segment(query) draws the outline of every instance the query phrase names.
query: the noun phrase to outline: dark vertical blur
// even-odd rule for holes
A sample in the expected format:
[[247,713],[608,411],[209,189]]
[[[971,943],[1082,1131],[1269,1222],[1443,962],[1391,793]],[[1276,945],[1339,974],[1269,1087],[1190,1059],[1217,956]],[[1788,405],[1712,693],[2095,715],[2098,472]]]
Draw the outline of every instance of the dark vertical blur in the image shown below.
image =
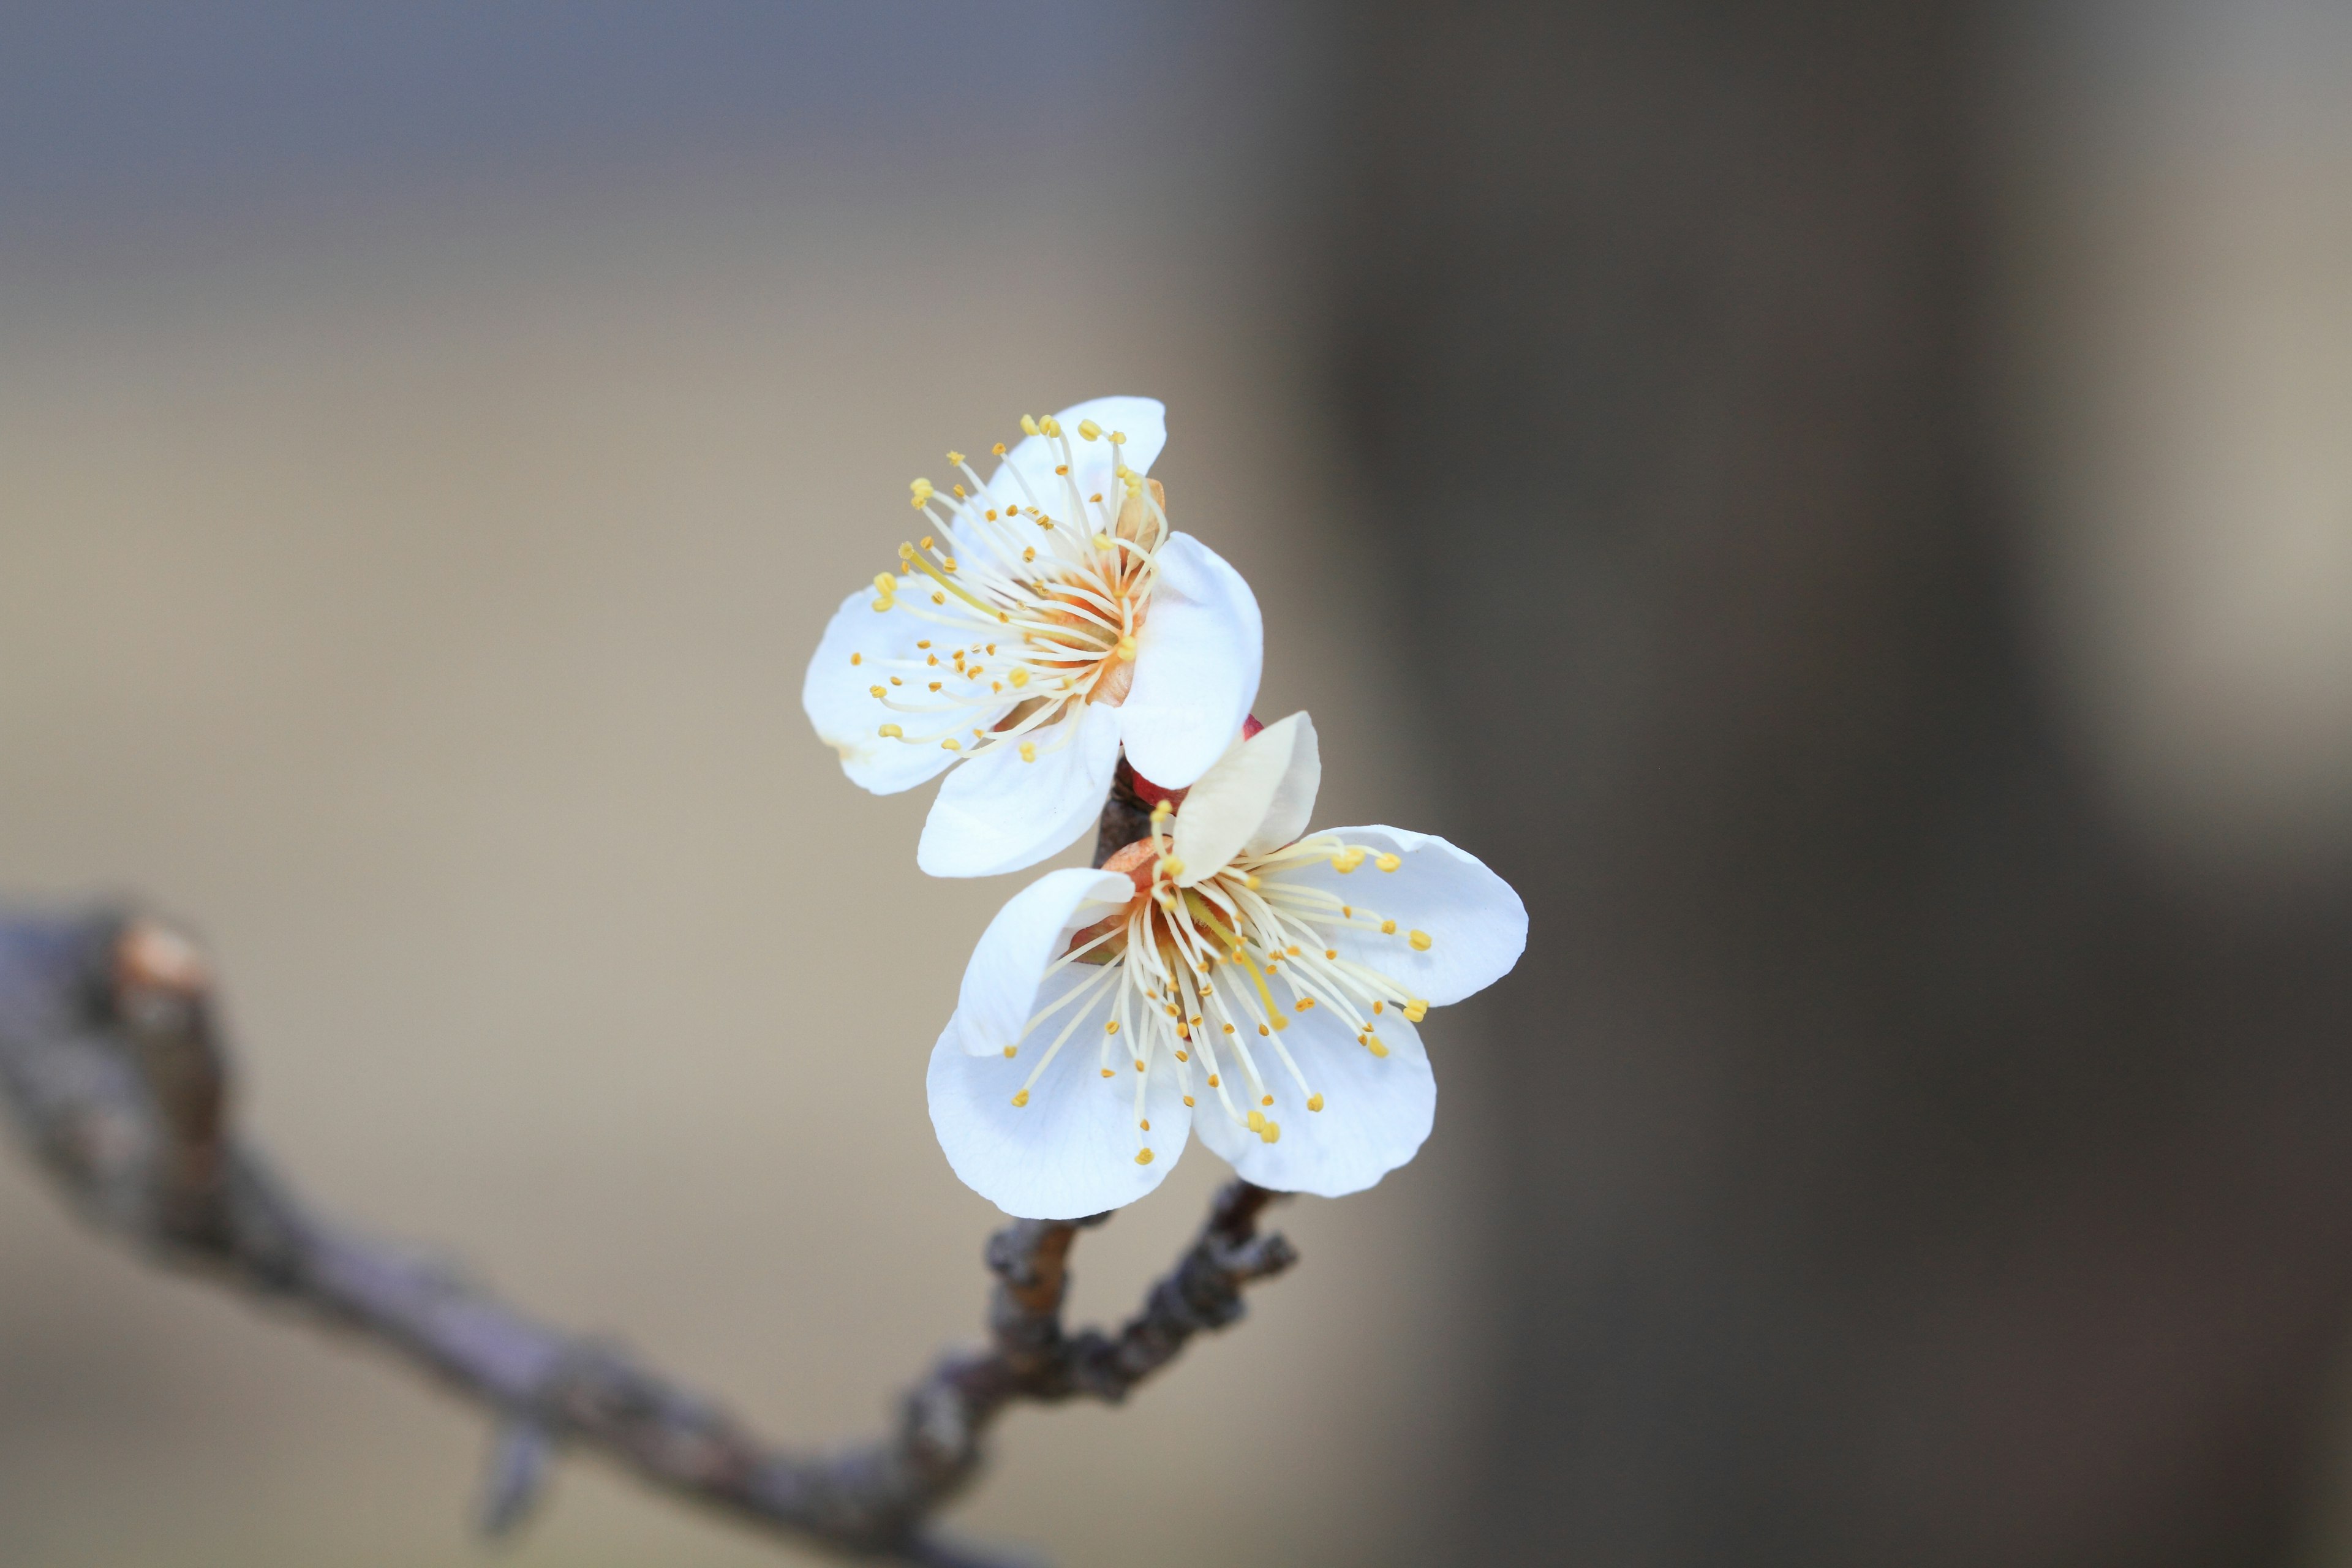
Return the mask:
[[1477,1008],[1486,1057],[1448,1079],[1497,1118],[1493,1175],[1503,1205],[1485,1445],[1441,1528],[1465,1561],[1614,1563],[2252,1564],[2287,1557],[2352,1269],[2352,882],[2325,868],[2289,878],[2188,876],[2135,848],[2081,777],[2022,625],[2020,534],[1987,401],[1986,14],[1971,4],[1456,4],[1351,7],[1339,150],[1351,191],[1328,255],[1342,305],[1335,376],[1411,635],[1460,836],[1513,872],[1534,916],[1528,963]]

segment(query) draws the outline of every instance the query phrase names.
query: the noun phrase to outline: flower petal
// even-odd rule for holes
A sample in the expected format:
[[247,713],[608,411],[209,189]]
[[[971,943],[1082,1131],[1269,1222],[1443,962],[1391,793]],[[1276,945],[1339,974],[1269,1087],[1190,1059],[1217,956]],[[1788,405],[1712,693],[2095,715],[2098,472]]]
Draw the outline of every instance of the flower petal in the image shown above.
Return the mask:
[[1221,871],[1244,847],[1264,853],[1294,840],[1307,826],[1319,783],[1319,754],[1312,721],[1303,710],[1274,722],[1245,740],[1235,740],[1220,760],[1190,788],[1172,825],[1172,848],[1185,868],[1175,879],[1187,887]]
[[[936,775],[956,761],[955,754],[933,745],[919,745],[878,735],[881,724],[895,721],[919,736],[930,716],[894,714],[871,694],[872,686],[885,684],[893,671],[883,667],[887,660],[921,660],[914,644],[937,629],[904,610],[878,613],[870,608],[877,595],[870,586],[851,594],[833,616],[803,678],[803,705],[820,739],[835,748],[850,780],[875,794],[899,793]],[[982,724],[994,723],[998,714],[979,715]]]
[[1001,745],[964,763],[944,783],[926,821],[919,845],[918,864],[928,874],[942,877],[988,876],[1020,869],[1051,856],[1077,838],[1100,813],[1116,768],[1121,726],[1116,709],[1091,704],[1031,734],[1037,760],[1024,763],[1015,748]]
[[[951,1167],[965,1184],[1016,1218],[1066,1219],[1094,1215],[1129,1204],[1155,1189],[1176,1165],[1188,1138],[1191,1116],[1166,1063],[1150,1073],[1144,1119],[1152,1123],[1148,1132],[1137,1126],[1131,1058],[1117,1058],[1112,1079],[1103,1079],[1098,1058],[1109,1006],[1107,995],[1084,1020],[1030,1090],[1025,1106],[1010,1103],[1035,1065],[1026,1048],[1015,1058],[971,1057],[960,1047],[961,1021],[952,1019],[933,1050],[927,1079],[933,1126]],[[1153,1151],[1150,1163],[1136,1161],[1142,1148]]]
[[[1070,932],[1106,917],[1134,895],[1134,884],[1126,877],[1074,867],[1049,872],[1008,900],[983,931],[968,963],[961,987],[957,1014],[964,1027],[963,1047],[971,1054],[1002,1058],[1005,1046],[1017,1045],[1040,1003],[1040,986],[1046,965],[1067,951]],[[1087,980],[1100,976],[1099,967],[1074,963],[1069,969]]]
[[1259,606],[1247,584],[1232,566],[1193,537],[1173,532],[1157,553],[1160,573],[1138,641],[1134,682],[1121,710],[1127,754],[1135,770],[1152,782],[1171,789],[1190,786],[1214,764],[1238,735],[1257,693],[1263,662],[1263,630]]
[[[1074,513],[1073,496],[1091,512],[1091,496],[1103,495],[1110,516],[1115,517],[1121,499],[1115,470],[1121,462],[1139,476],[1147,472],[1165,444],[1164,406],[1155,399],[1129,396],[1095,398],[1065,410],[1055,416],[1064,433],[1060,442],[1041,435],[1028,437],[1013,447],[989,480],[985,506],[1037,506],[1055,520],[1069,521]],[[1083,437],[1080,426],[1090,419],[1104,432],[1091,442]],[[1066,441],[1072,459],[1070,476],[1056,475]],[[1114,432],[1126,436],[1124,446],[1114,447],[1108,437]],[[1089,515],[1086,520],[1088,531],[1103,519]]]
[[[1434,1079],[1417,1031],[1393,1009],[1376,1021],[1388,1056],[1376,1058],[1328,1008],[1292,1015],[1292,1026],[1282,1037],[1311,1089],[1324,1098],[1321,1110],[1308,1111],[1295,1083],[1261,1045],[1254,1048],[1276,1105],[1263,1110],[1280,1129],[1274,1144],[1232,1121],[1221,1103],[1203,1098],[1193,1125],[1201,1139],[1245,1179],[1270,1189],[1334,1197],[1366,1189],[1412,1157],[1432,1130],[1435,1100]],[[1236,1064],[1226,1060],[1229,1086],[1244,1081]],[[1234,1104],[1247,1110],[1243,1095],[1235,1094]]]
[[[1398,922],[1393,935],[1355,927],[1339,928],[1331,942],[1345,956],[1386,973],[1432,1005],[1451,1005],[1484,988],[1510,971],[1524,950],[1527,932],[1526,909],[1515,890],[1475,857],[1439,837],[1381,826],[1336,827],[1318,834],[1398,856],[1398,870],[1384,873],[1368,858],[1351,873],[1339,873],[1327,858],[1272,874],[1281,879],[1319,887]],[[1414,931],[1431,939],[1425,952],[1412,945]]]

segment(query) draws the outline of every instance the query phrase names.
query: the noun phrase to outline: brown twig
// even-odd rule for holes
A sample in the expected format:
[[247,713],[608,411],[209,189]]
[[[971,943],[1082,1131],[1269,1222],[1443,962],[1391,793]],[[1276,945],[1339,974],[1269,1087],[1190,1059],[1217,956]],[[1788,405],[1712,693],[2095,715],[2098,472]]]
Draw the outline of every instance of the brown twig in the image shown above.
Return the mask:
[[560,1447],[592,1447],[654,1486],[782,1534],[849,1554],[958,1568],[996,1562],[943,1542],[929,1529],[934,1513],[978,1474],[986,1430],[1013,1404],[1087,1398],[1114,1403],[1174,1357],[1192,1336],[1240,1317],[1244,1286],[1283,1271],[1297,1257],[1286,1240],[1255,1228],[1271,1194],[1238,1181],[1222,1190],[1198,1237],[1117,1333],[1063,1328],[1069,1252],[1079,1229],[1103,1221],[1015,1221],[990,1237],[985,1260],[996,1276],[986,1348],[946,1356],[902,1396],[893,1428],[874,1443],[829,1455],[798,1455],[761,1442],[720,1409],[612,1347],[527,1319],[444,1265],[335,1225],[307,1208],[235,1132],[229,1077],[207,965],[191,941],[147,915],[106,913],[68,919],[0,915],[0,1088],[19,1133],[68,1198],[95,1224],[172,1265],[192,1268],[372,1341],[490,1408],[499,1422],[482,1512],[484,1529],[501,1533],[527,1518]]

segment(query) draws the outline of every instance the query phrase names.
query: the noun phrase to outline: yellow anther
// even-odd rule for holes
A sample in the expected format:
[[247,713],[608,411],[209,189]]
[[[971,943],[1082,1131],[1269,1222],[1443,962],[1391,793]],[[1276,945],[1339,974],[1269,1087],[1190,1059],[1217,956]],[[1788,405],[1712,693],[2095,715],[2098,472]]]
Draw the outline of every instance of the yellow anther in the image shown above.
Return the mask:
[[1301,955],[1301,948],[1296,943],[1289,945],[1286,951],[1287,955],[1294,958]]
[[1148,1165],[1152,1163],[1154,1158],[1153,1152],[1149,1147],[1139,1151],[1136,1157],[1136,1163],[1139,1165]]
[[853,652],[850,661],[854,667],[862,664],[862,652]]
[[869,688],[870,694],[877,699],[883,698],[887,692],[887,688],[880,685],[874,685]]
[[1173,815],[1174,808],[1169,801],[1164,798],[1154,804],[1151,814],[1152,818],[1156,821],[1164,820],[1169,816]]
[[1269,1094],[1262,1096],[1261,1104],[1265,1106],[1271,1106],[1274,1102],[1274,1098]]
[[1401,867],[1401,858],[1395,854],[1383,852],[1375,857],[1375,863],[1378,868],[1383,872],[1393,872]]
[[888,678],[888,681],[891,686],[901,686],[904,684],[902,679],[895,676]]
[[940,681],[928,682],[928,689],[935,693],[941,690],[943,683]]
[[1024,434],[1034,436],[1042,433],[1039,424],[1033,416],[1024,414],[1021,417],[1020,426]]
[[1414,999],[1408,1002],[1404,1009],[1404,1016],[1409,1021],[1416,1024],[1423,1020],[1430,1005],[1426,1000]]
[[1310,997],[1301,997],[1297,1004],[1297,1010],[1302,1012],[1312,1008],[1315,1005],[1314,999]]
[[1121,482],[1127,495],[1130,497],[1139,497],[1143,489],[1143,483],[1142,479],[1130,474],[1122,477]]
[[1011,1102],[1015,1108],[1025,1107],[1030,1098],[1029,1091],[1025,1089],[1016,1092],[1012,1098]]
[[1043,434],[1050,437],[1058,437],[1062,432],[1057,419],[1050,416],[1041,418],[1038,422],[1039,427]]
[[1069,471],[1068,465],[1057,465],[1055,469],[1056,476],[1066,476]]
[[877,613],[887,612],[895,607],[895,600],[886,596],[873,601],[869,607]]
[[919,639],[916,645],[917,648],[922,650],[927,650],[932,647],[932,643],[930,639]]
[[924,552],[931,552],[935,546],[935,541],[933,536],[926,535],[921,538],[917,548]]
[[883,738],[903,738],[903,729],[896,723],[886,723],[879,727],[878,735]]
[[1189,1062],[1189,1052],[1180,1049],[1175,1052],[1176,1059],[1180,1062]]
[[935,493],[933,485],[928,479],[919,477],[910,481],[910,489],[918,506]]
[[1279,1141],[1281,1127],[1278,1122],[1268,1120],[1260,1134],[1264,1142],[1270,1145]]
[[1113,1078],[1115,1075],[1113,1070],[1108,1068],[1102,1068],[1099,1075],[1106,1079]]
[[[936,654],[932,653],[927,656],[926,664],[929,667],[937,667],[940,661]],[[960,661],[961,658],[960,651],[956,656]]]
[[1339,956],[1337,949],[1326,949],[1323,953],[1327,960],[1335,960]]
[[1189,1095],[1182,1096],[1184,1105],[1189,1108],[1194,1106],[1195,1102],[1192,1097]]
[[1004,456],[1007,450],[1006,445],[1000,442],[992,445],[992,454],[1001,458]]
[[1392,918],[1382,921],[1380,929],[1383,934],[1394,934],[1397,929],[1397,923]]
[[1019,745],[1019,756],[1024,763],[1034,763],[1036,759],[1035,743],[1024,741]]
[[1028,669],[1024,668],[1016,668],[1007,675],[1008,683],[1017,689],[1026,686],[1030,678]]
[[1411,947],[1415,951],[1425,952],[1430,950],[1433,944],[1433,940],[1427,932],[1418,930],[1409,931],[1408,941]]
[[1127,437],[1124,433],[1114,431],[1109,434],[1109,439],[1114,446],[1123,445],[1126,441]]
[[961,742],[950,737],[942,740],[941,748],[952,752],[961,752]]
[[1114,1019],[1108,1022],[1106,1026],[1106,1031],[1108,1035],[1116,1035],[1119,1029],[1118,1020]]
[[1372,1011],[1375,1016],[1382,1015],[1385,1004],[1379,999],[1372,1002]]
[[1262,1111],[1253,1109],[1248,1112],[1246,1124],[1251,1131],[1262,1134],[1266,1122]]
[[1003,1056],[1009,1059],[1016,1057],[1018,1048],[1017,1045],[1008,1045],[1003,1047]]
[[1034,561],[1036,552],[1034,547],[1024,547],[1023,553],[1023,559],[1024,563],[1031,563]]
[[1262,1024],[1257,1026],[1257,1032],[1263,1037],[1269,1036],[1271,1032],[1267,1026]]
[[1139,1120],[1139,1125],[1141,1130],[1149,1131],[1150,1124],[1147,1119]]
[[1082,438],[1091,442],[1098,438],[1101,434],[1101,427],[1092,419],[1083,419],[1077,428]]
[[1146,1071],[1146,1065],[1144,1061],[1139,1059],[1134,1061],[1134,1069],[1139,1073]]
[[1206,1080],[1209,1087],[1213,1089],[1220,1087],[1220,1079],[1218,1075],[1211,1074]]
[[1108,534],[1097,531],[1092,537],[1091,542],[1097,549],[1108,550],[1114,548],[1112,541]]
[[1103,495],[1099,492],[1096,492],[1088,498],[1090,502],[1097,503],[1100,503],[1103,500]]
[[1137,641],[1131,634],[1122,636],[1118,643],[1116,650],[1118,658],[1123,661],[1133,661],[1137,656]]
[[951,465],[961,467],[965,461],[964,454],[950,450],[946,453],[946,458]]
[[1324,1098],[1319,1092],[1311,1096],[1307,1102],[1307,1108],[1311,1112],[1319,1112],[1324,1107],[1325,1102]]
[[898,586],[897,581],[891,574],[885,572],[877,574],[873,580],[877,592],[887,597],[895,594]]
[[1176,857],[1171,856],[1162,858],[1158,868],[1160,873],[1171,879],[1181,875],[1185,868],[1183,862]]
[[1286,1030],[1289,1026],[1289,1019],[1280,1015],[1274,1015],[1271,1018],[1272,1027],[1276,1031]]
[[[1260,879],[1255,874],[1244,874],[1243,880],[1245,888],[1251,890],[1256,890],[1261,885]],[[1291,952],[1296,953],[1297,949],[1293,948]]]
[[1229,1022],[1223,1025],[1223,1029],[1225,1034],[1230,1035],[1235,1033],[1235,1026]]
[[1387,1047],[1375,1036],[1368,1036],[1365,1042],[1371,1054],[1377,1058],[1384,1058],[1390,1054]]

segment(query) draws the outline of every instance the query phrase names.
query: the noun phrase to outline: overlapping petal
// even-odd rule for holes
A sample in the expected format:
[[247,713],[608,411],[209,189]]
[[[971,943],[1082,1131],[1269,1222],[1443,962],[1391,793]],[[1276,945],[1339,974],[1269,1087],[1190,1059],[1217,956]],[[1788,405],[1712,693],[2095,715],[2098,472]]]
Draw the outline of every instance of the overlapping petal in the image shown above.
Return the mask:
[[1223,870],[1245,847],[1261,854],[1290,842],[1305,830],[1319,784],[1319,750],[1311,720],[1301,711],[1270,724],[1247,740],[1235,739],[1219,761],[1192,785],[1172,826],[1173,852],[1185,868],[1174,877],[1179,886],[1191,886]]
[[1159,551],[1160,576],[1139,636],[1133,684],[1121,710],[1129,762],[1143,777],[1171,789],[1189,786],[1218,761],[1241,730],[1258,692],[1263,663],[1263,627],[1259,607],[1246,583],[1233,567],[1201,542],[1179,531]]

